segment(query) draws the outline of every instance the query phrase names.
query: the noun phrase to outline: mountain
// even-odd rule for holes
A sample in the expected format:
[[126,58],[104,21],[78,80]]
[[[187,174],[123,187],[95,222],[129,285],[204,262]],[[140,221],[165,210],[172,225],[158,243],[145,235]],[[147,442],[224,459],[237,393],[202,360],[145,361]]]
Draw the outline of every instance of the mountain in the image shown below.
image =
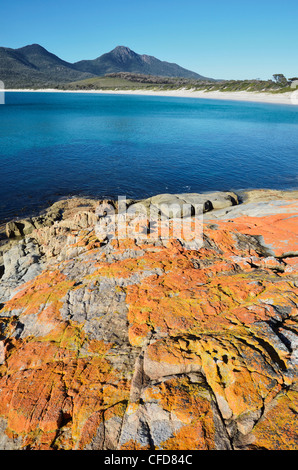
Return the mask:
[[13,86],[19,86],[23,87],[30,86],[39,86],[52,85],[63,82],[69,82],[89,78],[94,75],[79,71],[72,64],[65,61],[54,55],[38,44],[33,44],[21,48],[15,49],[0,47],[0,78],[4,83],[6,88]]
[[152,56],[146,55],[141,55],[136,53],[127,47],[123,46],[118,46],[110,52],[104,54],[93,60],[83,60],[75,63],[74,65],[77,70],[94,74],[99,76],[111,73],[124,72],[138,73],[142,74],[151,75],[171,77],[180,77],[198,79],[203,79],[207,78],[196,73],[181,67],[174,63],[162,61]]
[[4,83],[6,88],[12,87],[13,88],[39,87],[54,86],[100,76],[111,73],[127,72],[148,75],[171,77],[181,77],[195,79],[206,79],[200,75],[183,68],[176,64],[162,61],[152,56],[138,54],[127,47],[122,46],[118,46],[111,51],[93,60],[84,60],[74,63],[67,62],[54,55],[38,44],[34,44],[16,49],[4,47],[0,47],[0,78]]

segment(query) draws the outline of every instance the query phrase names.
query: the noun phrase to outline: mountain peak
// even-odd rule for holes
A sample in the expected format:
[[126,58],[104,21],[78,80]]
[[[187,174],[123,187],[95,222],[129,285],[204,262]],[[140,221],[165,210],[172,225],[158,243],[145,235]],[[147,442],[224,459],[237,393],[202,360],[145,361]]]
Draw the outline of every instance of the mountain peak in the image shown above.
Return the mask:
[[48,52],[45,48],[40,45],[36,43],[28,45],[27,45],[18,49],[18,51],[29,51],[44,52]]
[[121,46],[117,46],[110,52],[133,52],[129,47],[120,45]]
[[124,61],[131,58],[136,56],[136,53],[129,48],[125,46],[118,46],[109,53],[118,59]]

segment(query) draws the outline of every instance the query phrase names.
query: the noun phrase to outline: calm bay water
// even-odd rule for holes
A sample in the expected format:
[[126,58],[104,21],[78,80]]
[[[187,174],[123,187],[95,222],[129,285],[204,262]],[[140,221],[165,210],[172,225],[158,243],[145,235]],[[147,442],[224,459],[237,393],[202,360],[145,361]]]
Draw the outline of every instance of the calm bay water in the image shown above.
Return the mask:
[[82,195],[96,197],[113,197],[142,198],[161,193],[202,192],[217,190],[239,190],[251,188],[298,189],[298,107],[293,106],[200,99],[72,93],[23,93],[11,92],[6,94],[6,104],[0,106],[0,220],[26,215],[46,206],[63,196]]

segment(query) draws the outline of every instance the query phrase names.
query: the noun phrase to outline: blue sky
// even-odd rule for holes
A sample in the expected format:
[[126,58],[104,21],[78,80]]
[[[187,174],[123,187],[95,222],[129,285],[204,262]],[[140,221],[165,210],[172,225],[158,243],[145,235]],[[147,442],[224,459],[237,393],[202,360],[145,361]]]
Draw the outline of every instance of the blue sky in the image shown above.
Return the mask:
[[104,0],[13,0],[2,3],[0,10],[1,14],[0,45],[15,48],[34,43],[38,43],[63,59],[72,62],[84,59],[93,59],[119,45],[126,45],[138,53],[152,55],[162,60],[173,62],[203,75],[215,78],[234,79],[256,78],[269,79],[275,73],[284,73],[287,77],[298,76],[298,0],[220,0],[147,0]]

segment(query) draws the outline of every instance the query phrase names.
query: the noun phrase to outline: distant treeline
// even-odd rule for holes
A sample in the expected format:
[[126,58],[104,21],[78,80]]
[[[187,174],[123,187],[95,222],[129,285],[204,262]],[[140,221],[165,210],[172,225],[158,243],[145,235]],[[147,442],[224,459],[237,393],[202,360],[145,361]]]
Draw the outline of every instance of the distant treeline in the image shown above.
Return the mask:
[[181,88],[192,90],[223,91],[223,92],[240,91],[282,93],[292,90],[291,85],[295,78],[287,80],[282,74],[275,74],[271,80],[262,80],[258,79],[250,80],[230,80],[192,79],[177,77],[166,77],[125,72],[107,74],[102,77],[98,77],[65,84],[56,87],[60,89],[89,90],[109,89],[113,90],[118,89],[144,89],[167,90],[173,90]]
[[126,90],[146,89],[157,90],[173,90],[183,88],[189,90],[221,91],[225,92],[240,91],[281,93],[292,91],[292,84],[297,78],[283,79],[259,80],[261,79],[247,80],[210,80],[167,77],[124,72],[118,73],[111,73],[101,77],[94,77],[82,80],[72,82],[58,83],[52,80],[39,82],[39,79],[32,79],[28,76],[25,85],[23,77],[19,79],[16,76],[13,83],[4,80],[5,88],[20,89],[24,88],[41,89],[53,88],[59,90],[117,90],[121,89]]

